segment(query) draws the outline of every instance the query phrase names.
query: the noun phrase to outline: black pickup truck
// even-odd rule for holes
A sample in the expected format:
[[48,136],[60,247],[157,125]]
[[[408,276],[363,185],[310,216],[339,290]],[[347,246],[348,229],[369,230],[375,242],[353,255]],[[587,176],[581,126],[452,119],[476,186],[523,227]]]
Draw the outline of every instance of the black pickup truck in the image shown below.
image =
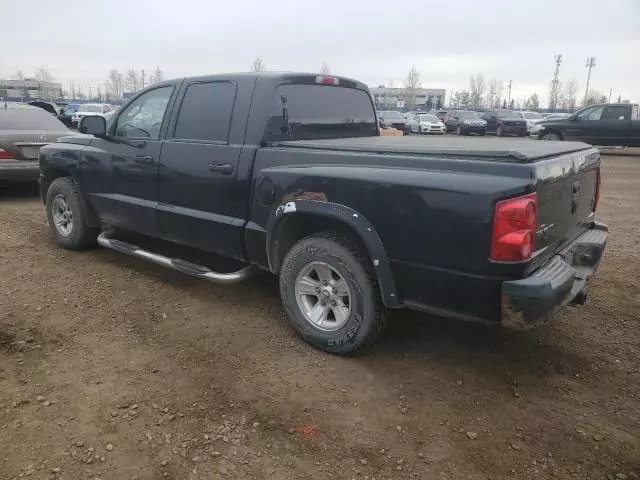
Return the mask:
[[600,152],[583,143],[496,139],[380,137],[374,105],[366,85],[346,78],[308,74],[259,73],[208,76],[167,81],[138,92],[107,124],[102,117],[84,117],[79,129],[87,135],[66,138],[40,150],[41,190],[53,239],[65,249],[81,249],[98,244],[214,282],[230,283],[242,280],[258,269],[278,274],[282,301],[296,331],[314,346],[337,354],[349,354],[372,342],[385,323],[387,309],[407,307],[461,319],[517,327],[539,323],[564,304],[585,302],[587,281],[598,267],[607,239],[607,227],[595,220],[600,184]]
[[600,146],[617,146],[640,147],[640,107],[636,104],[601,104],[586,107],[565,118],[540,121],[531,129],[531,136],[536,139],[547,140],[577,140]]

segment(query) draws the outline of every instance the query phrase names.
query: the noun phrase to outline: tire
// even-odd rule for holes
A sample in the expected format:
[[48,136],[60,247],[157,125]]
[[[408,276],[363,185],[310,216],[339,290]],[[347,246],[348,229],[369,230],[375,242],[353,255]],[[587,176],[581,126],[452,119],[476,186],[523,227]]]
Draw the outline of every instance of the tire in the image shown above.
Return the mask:
[[464,134],[462,129],[459,125],[456,129],[456,134],[458,135],[462,135]]
[[554,141],[558,141],[562,140],[561,136],[555,132],[546,132],[538,138],[542,139],[540,140]]
[[485,136],[486,132],[486,130],[481,130],[479,133],[480,136]]
[[[82,199],[75,182],[71,177],[61,177],[54,180],[49,187],[46,197],[46,207],[49,226],[51,234],[58,245],[68,250],[80,250],[88,248],[95,244],[99,229],[90,227],[87,221],[87,213]],[[63,211],[66,205],[66,212]],[[58,219],[58,225],[55,224]]]
[[418,128],[418,134],[423,134],[422,128],[420,125]]
[[[282,302],[296,332],[307,342],[317,348],[330,353],[342,355],[353,354],[373,343],[383,329],[386,322],[386,318],[372,264],[367,255],[353,242],[345,237],[326,232],[304,238],[294,245],[287,254],[281,267],[279,284]],[[342,324],[336,315],[333,323],[328,318],[333,313],[328,313],[324,328],[314,324],[302,308],[319,309],[335,311],[327,302],[326,308],[319,305],[327,287],[322,286],[321,279],[324,275],[313,275],[313,269],[326,265],[329,267],[331,281],[335,281],[338,287],[343,280],[348,288],[348,314],[344,315],[345,320]],[[301,295],[299,290],[300,280],[305,278],[312,281],[302,283],[316,292],[309,295]],[[343,307],[347,302],[338,300]],[[342,280],[336,280],[336,276]],[[322,293],[318,293],[319,287]]]
[[500,125],[498,125],[496,131],[496,136],[501,137],[505,136],[504,135],[503,127]]

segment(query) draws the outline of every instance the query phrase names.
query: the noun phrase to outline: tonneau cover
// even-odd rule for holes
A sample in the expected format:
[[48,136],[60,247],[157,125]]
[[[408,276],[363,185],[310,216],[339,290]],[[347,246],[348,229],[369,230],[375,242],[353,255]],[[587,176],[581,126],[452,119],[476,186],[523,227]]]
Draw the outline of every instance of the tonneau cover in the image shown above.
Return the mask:
[[518,138],[509,138],[463,137],[447,136],[443,137],[393,136],[379,136],[377,137],[365,137],[313,140],[284,141],[270,143],[269,146],[278,146],[343,151],[359,151],[385,154],[438,155],[445,155],[475,157],[484,157],[507,161],[527,162],[589,149],[590,145],[580,142],[550,141],[541,141]]

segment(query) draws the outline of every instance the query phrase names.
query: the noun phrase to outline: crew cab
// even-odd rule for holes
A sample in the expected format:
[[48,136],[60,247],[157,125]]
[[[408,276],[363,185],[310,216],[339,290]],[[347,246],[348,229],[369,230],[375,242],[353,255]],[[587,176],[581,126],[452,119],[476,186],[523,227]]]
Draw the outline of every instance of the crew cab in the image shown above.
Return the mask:
[[577,140],[600,146],[623,146],[636,147],[640,146],[640,107],[636,104],[600,104],[586,107],[565,118],[539,121],[531,130],[531,136],[536,139],[547,140]]
[[373,102],[366,85],[348,78],[310,74],[255,73],[205,76],[164,81],[139,92],[108,121],[98,116],[82,118],[80,129],[85,135],[67,138],[40,150],[41,191],[53,239],[63,248],[76,250],[99,245],[220,284],[238,282],[260,269],[278,275],[281,300],[295,330],[312,345],[335,354],[350,354],[373,342],[385,323],[387,309],[413,308],[449,317],[519,328],[539,323],[563,305],[584,302],[587,282],[599,264],[607,239],[607,227],[595,220],[600,184],[600,156],[598,150],[579,142],[535,142],[513,139],[471,139],[380,136]]

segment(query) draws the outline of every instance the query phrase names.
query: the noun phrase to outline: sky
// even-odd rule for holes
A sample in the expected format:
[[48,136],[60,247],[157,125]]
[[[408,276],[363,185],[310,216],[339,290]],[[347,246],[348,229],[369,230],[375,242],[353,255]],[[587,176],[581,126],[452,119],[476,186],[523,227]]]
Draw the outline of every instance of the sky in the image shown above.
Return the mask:
[[486,78],[512,82],[512,97],[523,100],[535,91],[546,104],[556,53],[563,56],[559,77],[562,82],[577,79],[579,96],[583,96],[587,78],[586,58],[596,56],[590,87],[609,95],[640,101],[640,0],[493,0],[489,1],[458,0],[454,2],[425,0],[398,2],[375,0],[240,0],[228,1],[170,0],[29,0],[28,12],[38,12],[24,21],[25,7],[17,0],[2,6],[4,48],[0,57],[0,78],[14,78],[19,70],[32,77],[39,66],[45,65],[66,91],[71,83],[87,92],[89,86],[104,88],[110,69],[144,69],[149,72],[159,66],[168,78],[222,72],[248,71],[255,57],[262,57],[268,70],[318,72],[325,61],[333,73],[358,79],[372,86],[385,85],[402,86],[412,64],[419,70],[422,86],[455,90],[468,88],[470,75],[481,72]]

